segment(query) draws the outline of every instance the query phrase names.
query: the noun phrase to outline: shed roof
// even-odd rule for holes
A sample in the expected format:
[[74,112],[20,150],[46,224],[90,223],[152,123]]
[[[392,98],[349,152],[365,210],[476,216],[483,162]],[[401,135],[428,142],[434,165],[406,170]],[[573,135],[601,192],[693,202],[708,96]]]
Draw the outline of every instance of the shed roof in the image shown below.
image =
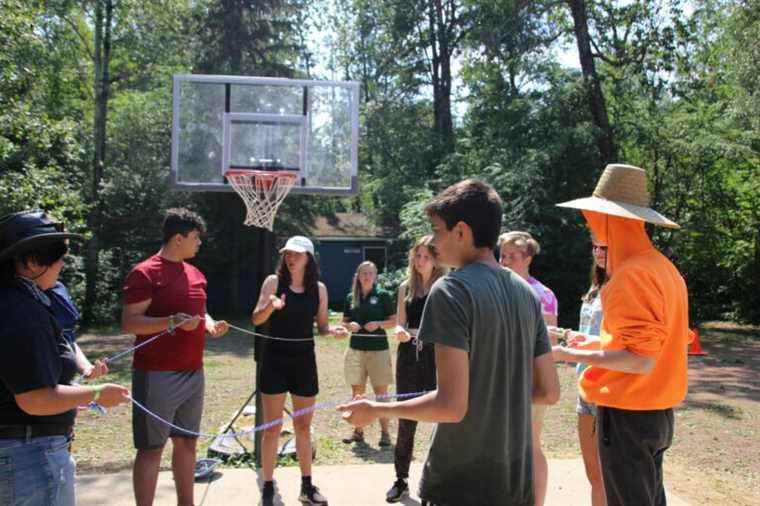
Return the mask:
[[339,213],[329,216],[320,216],[316,217],[309,233],[316,239],[389,239],[392,235],[390,230],[377,226],[370,221],[367,216],[361,213]]

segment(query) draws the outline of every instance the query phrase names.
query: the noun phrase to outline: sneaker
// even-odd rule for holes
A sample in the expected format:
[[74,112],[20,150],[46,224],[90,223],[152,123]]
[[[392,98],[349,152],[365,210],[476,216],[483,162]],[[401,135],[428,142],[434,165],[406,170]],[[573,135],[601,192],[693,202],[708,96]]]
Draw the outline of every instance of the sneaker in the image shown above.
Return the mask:
[[302,484],[299,500],[302,504],[310,505],[323,506],[327,506],[328,502],[326,498],[321,494],[316,486],[303,486]]
[[384,432],[381,432],[381,436],[379,442],[379,446],[382,447],[387,447],[392,445],[391,441],[390,434],[387,432],[382,431]]
[[268,487],[266,483],[263,488],[262,493],[261,506],[274,506],[274,492],[275,494],[274,485]]
[[407,483],[405,479],[397,479],[389,490],[386,495],[386,502],[391,503],[399,502],[403,497],[408,496],[409,492],[409,488]]
[[354,430],[350,436],[342,440],[343,443],[350,444],[355,442],[360,443],[364,442],[364,436],[363,431],[358,429],[354,429]]

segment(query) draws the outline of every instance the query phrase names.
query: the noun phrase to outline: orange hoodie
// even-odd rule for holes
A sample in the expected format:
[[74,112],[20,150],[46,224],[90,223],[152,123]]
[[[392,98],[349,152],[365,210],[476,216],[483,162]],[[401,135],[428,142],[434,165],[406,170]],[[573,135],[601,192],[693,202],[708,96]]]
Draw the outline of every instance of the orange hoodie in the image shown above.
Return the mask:
[[644,222],[590,211],[583,211],[588,225],[596,238],[608,244],[607,269],[610,279],[601,292],[604,314],[600,333],[602,350],[627,350],[632,353],[653,358],[656,363],[649,374],[635,374],[609,370],[596,366],[587,367],[579,381],[581,395],[588,401],[604,406],[630,410],[656,410],[670,408],[680,403],[685,397],[687,389],[687,348],[689,339],[687,291],[683,278],[673,264],[653,247],[644,227]]

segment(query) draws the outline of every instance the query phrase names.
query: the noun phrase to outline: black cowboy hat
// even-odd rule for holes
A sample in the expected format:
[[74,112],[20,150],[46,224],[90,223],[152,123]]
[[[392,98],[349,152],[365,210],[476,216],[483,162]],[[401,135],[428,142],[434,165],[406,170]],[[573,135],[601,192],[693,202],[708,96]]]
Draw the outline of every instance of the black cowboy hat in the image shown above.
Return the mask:
[[65,232],[63,224],[49,219],[44,211],[33,210],[14,213],[0,218],[0,262],[14,257],[44,243],[65,239],[73,239],[84,240],[83,235]]

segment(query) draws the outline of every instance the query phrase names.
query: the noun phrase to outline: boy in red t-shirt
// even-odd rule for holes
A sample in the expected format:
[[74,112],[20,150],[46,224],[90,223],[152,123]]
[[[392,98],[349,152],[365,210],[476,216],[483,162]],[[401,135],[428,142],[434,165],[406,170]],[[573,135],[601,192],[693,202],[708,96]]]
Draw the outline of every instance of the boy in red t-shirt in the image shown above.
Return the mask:
[[[185,261],[195,256],[201,244],[200,235],[206,230],[202,218],[188,209],[168,209],[163,224],[163,244],[159,252],[134,267],[125,280],[122,319],[122,330],[136,335],[136,345],[168,329],[174,331],[135,351],[133,362],[132,393],[134,399],[163,418],[190,431],[199,432],[204,393],[203,354],[205,334],[221,338],[229,329],[227,322],[214,320],[206,311],[206,278],[199,270]],[[191,434],[173,429],[133,406],[133,436],[137,453],[133,470],[134,491],[137,506],[153,504],[162,451],[168,438],[173,442],[172,467],[180,506],[193,504],[193,487],[197,438]]]

